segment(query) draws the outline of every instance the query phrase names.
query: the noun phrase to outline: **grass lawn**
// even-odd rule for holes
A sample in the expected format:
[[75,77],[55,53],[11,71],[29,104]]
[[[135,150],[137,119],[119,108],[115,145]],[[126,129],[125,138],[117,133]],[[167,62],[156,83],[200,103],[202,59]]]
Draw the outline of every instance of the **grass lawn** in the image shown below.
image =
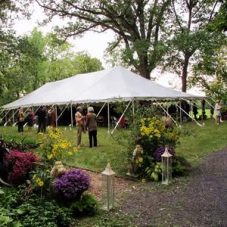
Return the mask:
[[[113,136],[109,135],[106,128],[98,128],[98,148],[88,148],[88,135],[83,133],[82,142],[83,146],[81,148],[70,160],[66,160],[68,165],[84,168],[96,171],[102,171],[108,162],[110,162],[113,169],[118,175],[124,175],[127,170],[127,136],[128,130],[116,130]],[[193,165],[197,165],[202,158],[212,152],[220,150],[227,146],[227,121],[218,126],[214,121],[210,119],[205,121],[204,127],[200,127],[192,122],[184,124],[181,129],[182,134],[180,142],[177,146],[176,151],[177,155],[183,156]],[[8,136],[22,139],[24,137],[34,140],[37,140],[37,135],[36,130],[30,131],[26,128],[23,134],[18,134],[17,127],[0,127],[0,132],[4,137],[8,137]],[[76,144],[76,129],[74,128],[71,130],[61,127],[60,129],[69,140],[74,144]]]

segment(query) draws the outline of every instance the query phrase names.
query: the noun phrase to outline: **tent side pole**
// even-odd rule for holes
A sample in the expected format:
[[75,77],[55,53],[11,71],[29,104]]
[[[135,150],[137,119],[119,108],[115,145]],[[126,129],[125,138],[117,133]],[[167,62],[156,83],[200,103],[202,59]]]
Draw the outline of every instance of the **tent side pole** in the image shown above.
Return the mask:
[[178,106],[180,110],[179,117],[180,115],[180,122],[181,126],[183,122],[182,115],[182,106],[181,101],[179,106],[177,105],[175,106]]
[[135,112],[135,102],[133,98],[132,105],[132,110],[133,118],[134,120]]
[[171,118],[177,127],[180,126],[178,124],[174,119],[168,112],[160,103],[156,102],[166,114],[167,116]]
[[73,106],[72,101],[70,105],[71,119],[71,127],[73,127],[73,115],[72,104]]
[[112,135],[113,133],[118,126],[121,120],[128,108],[132,101],[129,101],[129,102],[124,111],[117,122],[114,128],[111,132]]
[[68,106],[67,104],[66,107],[62,110],[64,111],[60,111],[62,112],[60,113],[58,117],[57,115],[57,119],[58,121]]
[[13,111],[13,117],[12,115],[13,121],[13,125],[15,121],[14,109]]
[[107,106],[108,107],[107,110],[108,114],[107,112],[108,115],[108,135],[110,132],[110,105],[108,101]]
[[97,114],[97,118],[99,116],[104,107],[105,107],[106,103],[105,102]]
[[181,108],[182,107],[177,105],[180,109],[182,112],[183,112],[190,118],[198,125],[202,127],[204,125],[201,124],[189,115],[185,110]]
[[[8,126],[7,125],[11,118],[9,117],[7,120],[7,115],[11,110],[12,109],[8,110],[4,116],[3,115],[3,119],[6,118],[6,123],[5,121],[4,126]],[[15,114],[20,110],[18,108]]]
[[57,106],[55,106],[54,109],[56,117],[56,124],[55,122],[57,128],[58,126],[58,119]]

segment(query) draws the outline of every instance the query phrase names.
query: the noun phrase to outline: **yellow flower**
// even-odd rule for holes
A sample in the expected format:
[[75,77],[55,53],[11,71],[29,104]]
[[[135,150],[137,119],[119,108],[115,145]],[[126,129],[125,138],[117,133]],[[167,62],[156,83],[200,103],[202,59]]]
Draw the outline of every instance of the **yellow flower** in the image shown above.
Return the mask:
[[141,162],[143,162],[143,158],[141,157],[139,157],[138,161]]
[[36,184],[40,187],[43,187],[44,183],[41,178],[37,178],[36,180]]
[[54,157],[53,156],[52,154],[48,154],[47,157],[48,160],[50,160]]

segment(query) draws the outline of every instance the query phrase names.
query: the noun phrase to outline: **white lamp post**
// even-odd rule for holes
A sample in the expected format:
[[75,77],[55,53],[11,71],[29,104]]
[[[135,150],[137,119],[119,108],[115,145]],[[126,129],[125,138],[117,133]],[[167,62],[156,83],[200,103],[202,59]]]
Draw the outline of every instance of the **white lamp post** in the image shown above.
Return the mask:
[[167,147],[166,145],[164,153],[161,155],[162,159],[162,184],[168,185],[170,182],[172,178],[172,156],[169,152]]
[[111,168],[110,163],[108,163],[105,169],[102,173],[103,187],[103,208],[108,211],[114,207],[114,187],[115,187],[114,183],[115,173]]

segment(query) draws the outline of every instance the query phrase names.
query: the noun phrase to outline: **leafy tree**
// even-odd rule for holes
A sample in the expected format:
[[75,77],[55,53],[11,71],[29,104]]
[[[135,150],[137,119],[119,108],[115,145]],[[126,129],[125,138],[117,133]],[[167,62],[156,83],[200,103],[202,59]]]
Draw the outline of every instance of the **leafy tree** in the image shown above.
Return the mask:
[[13,20],[14,20],[20,17],[29,17],[30,15],[30,11],[29,7],[30,3],[30,0],[1,0],[0,3],[0,30],[3,28],[7,28],[12,25]]
[[46,58],[44,53],[45,49],[45,45],[46,45],[44,37],[42,33],[36,29],[34,29],[31,34],[30,36],[25,36],[21,38],[18,47],[20,50],[20,54],[21,52],[20,58],[18,62],[18,74],[22,75],[21,76],[21,80],[23,77],[23,84],[24,82],[26,89],[24,90],[29,91],[34,90],[46,82],[46,76],[45,63],[47,59]]
[[227,1],[220,1],[222,2],[222,6],[221,4],[220,9],[218,13],[216,14],[215,14],[213,22],[209,25],[210,30],[217,31],[227,31]]
[[81,52],[77,54],[76,54],[72,61],[72,64],[75,70],[75,74],[84,73],[92,72],[101,70],[103,69],[102,64],[97,58],[93,58],[88,55],[88,54]]
[[[227,94],[226,90],[227,86],[227,61],[226,57],[227,55],[226,40],[224,40],[226,44],[220,47],[219,46],[215,49],[212,47],[206,51],[210,52],[208,53],[204,53],[204,55],[202,59],[195,65],[194,70],[195,77],[192,77],[192,80],[190,81],[193,85],[197,84],[198,85],[203,85],[201,86],[205,88],[207,94],[215,99],[223,99],[223,98],[227,100]],[[219,42],[223,42],[223,40]]]
[[218,43],[215,39],[219,35],[207,29],[209,24],[214,20],[215,14],[219,9],[218,1],[212,0],[207,1],[193,0],[172,0],[172,11],[174,16],[175,17],[171,18],[173,27],[172,30],[174,33],[174,37],[171,43],[170,48],[169,56],[166,60],[167,63],[166,66],[172,68],[176,73],[181,75],[182,85],[182,91],[186,92],[187,88],[188,71],[192,70],[193,66],[196,62],[200,60],[202,54],[212,46],[216,49]]
[[6,45],[5,44],[0,52],[0,77],[1,81],[0,86],[0,105],[18,98],[23,94],[26,94],[46,83],[46,82],[53,81],[69,77],[76,74],[81,73],[102,70],[102,63],[97,58],[92,58],[86,54],[82,53],[75,54],[70,51],[70,46],[68,43],[58,39],[55,34],[49,34],[45,36],[35,28],[31,34],[21,37],[16,37],[13,35],[4,36]]
[[105,32],[107,30],[112,30],[115,34],[115,41],[110,44],[109,51],[110,53],[117,47],[121,48],[120,56],[127,64],[132,66],[143,76],[150,79],[150,73],[158,64],[165,53],[166,49],[165,42],[168,34],[165,34],[165,22],[167,18],[171,0],[165,0],[161,1],[155,0],[154,1],[140,0],[133,1],[129,0],[100,0],[96,1],[90,0],[77,0],[73,1],[63,0],[59,1],[51,0],[36,0],[45,10],[50,19],[57,15],[63,18],[67,17],[72,20],[62,29],[58,28],[59,32],[66,37],[78,35],[82,34],[87,31]]

